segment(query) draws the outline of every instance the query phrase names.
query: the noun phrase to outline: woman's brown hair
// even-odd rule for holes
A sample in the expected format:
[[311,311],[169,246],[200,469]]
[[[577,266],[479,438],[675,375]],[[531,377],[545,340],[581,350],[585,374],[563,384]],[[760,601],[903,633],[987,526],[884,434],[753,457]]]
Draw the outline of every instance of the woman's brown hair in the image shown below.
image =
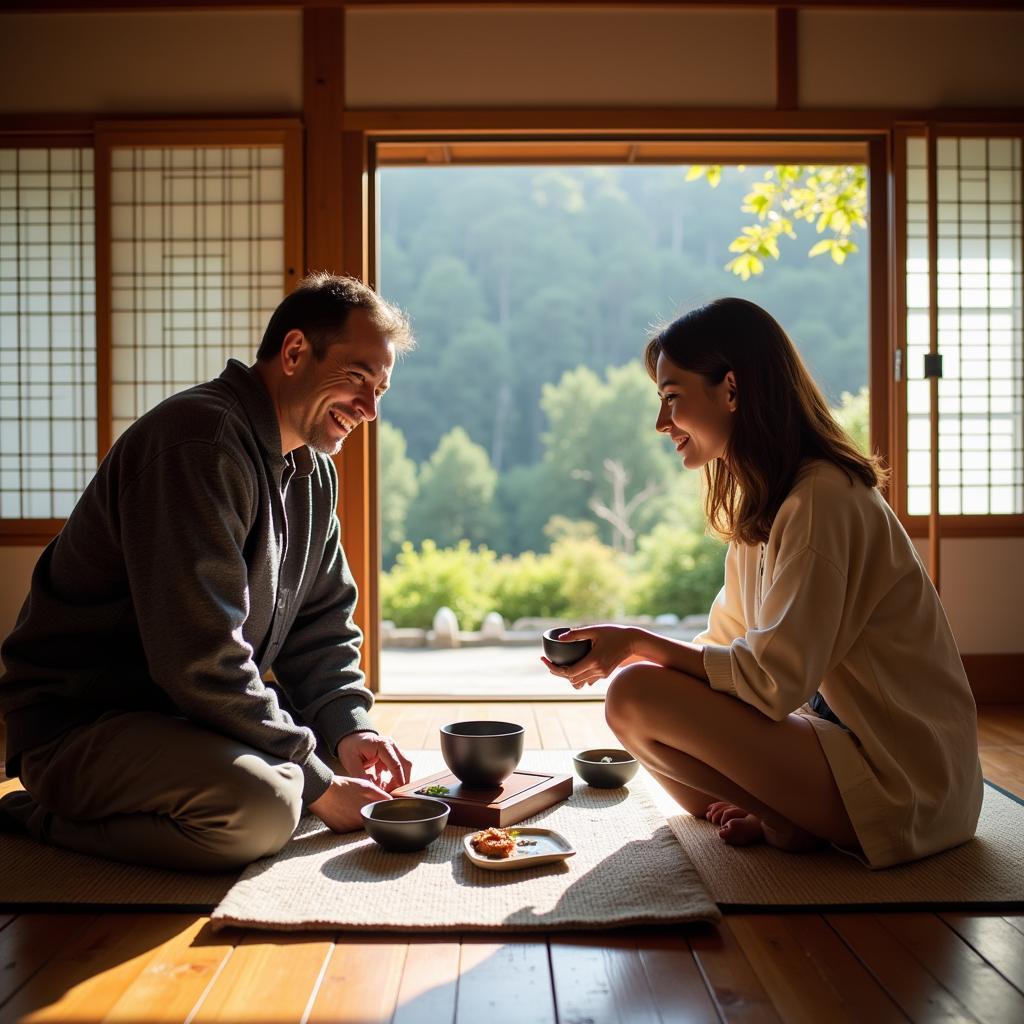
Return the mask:
[[685,314],[649,340],[645,353],[646,368],[655,382],[658,357],[663,355],[681,369],[700,374],[711,385],[720,383],[731,370],[736,378],[737,406],[725,457],[705,465],[705,513],[710,527],[725,538],[749,545],[765,542],[779,508],[790,491],[802,462],[809,458],[826,459],[869,487],[883,486],[887,474],[877,457],[864,455],[836,420],[785,331],[772,316],[756,304],[738,298],[722,298]]

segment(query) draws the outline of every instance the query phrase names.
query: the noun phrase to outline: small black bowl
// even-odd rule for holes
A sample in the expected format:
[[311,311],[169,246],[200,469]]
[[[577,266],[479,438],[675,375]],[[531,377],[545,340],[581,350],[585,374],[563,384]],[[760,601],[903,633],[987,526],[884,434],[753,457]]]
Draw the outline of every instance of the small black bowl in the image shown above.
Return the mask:
[[507,722],[485,721],[466,721],[444,725],[440,731],[440,747],[446,764],[466,787],[486,789],[499,787],[517,768],[523,752],[525,731],[523,726]]
[[584,750],[573,757],[576,772],[589,785],[599,788],[617,788],[623,786],[633,778],[639,767],[638,761],[627,750],[612,748]]
[[387,800],[381,800],[362,806],[361,811],[367,833],[384,849],[393,852],[409,852],[424,849],[440,835],[449,819],[450,807],[443,801],[427,797],[400,797]]
[[592,647],[592,641],[588,639],[565,641],[558,639],[561,635],[568,631],[570,627],[555,627],[543,632],[543,649],[549,661],[556,665],[565,667],[573,664],[580,660],[588,654]]

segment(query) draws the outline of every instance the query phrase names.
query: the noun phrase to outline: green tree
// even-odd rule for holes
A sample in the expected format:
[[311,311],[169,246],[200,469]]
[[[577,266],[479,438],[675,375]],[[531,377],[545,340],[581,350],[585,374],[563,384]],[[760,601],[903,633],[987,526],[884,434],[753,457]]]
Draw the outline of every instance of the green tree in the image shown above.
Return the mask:
[[493,501],[497,478],[484,449],[472,441],[462,427],[455,427],[443,436],[431,458],[421,469],[419,480],[419,493],[411,508],[408,521],[408,536],[414,543],[428,539],[435,541],[438,547],[452,547],[464,539],[473,544],[485,543],[495,527]]
[[550,541],[544,530],[551,518],[566,507],[566,497],[561,476],[550,463],[544,461],[528,465],[513,466],[500,475],[496,495],[496,501],[501,528],[500,539],[495,542],[501,552],[513,554],[530,550],[535,551],[547,550]]
[[473,384],[469,387],[459,387],[460,400],[446,408],[449,425],[461,425],[475,442],[484,447],[496,472],[502,472],[508,453],[510,423],[514,413],[511,384],[512,366],[507,338],[501,329],[489,321],[473,320],[464,325],[451,340],[440,357],[438,368],[439,379],[446,382],[449,388],[468,380]]
[[[739,212],[745,196],[756,197],[766,168],[724,168],[714,196],[685,182],[685,168],[648,166],[624,167],[468,167],[386,168],[381,173],[382,291],[412,314],[420,348],[397,369],[385,411],[406,436],[408,457],[425,464],[448,431],[457,425],[488,452],[498,478],[489,546],[501,553],[548,550],[551,540],[544,528],[555,515],[599,525],[601,538],[626,548],[626,537],[596,513],[594,503],[625,515],[635,543],[668,513],[680,471],[674,455],[653,431],[653,403],[655,390],[640,372],[637,390],[620,389],[620,406],[602,404],[609,366],[635,365],[650,325],[732,290],[768,308],[792,336],[833,406],[867,383],[867,261],[856,254],[839,266],[832,259],[806,258],[803,253],[833,233],[785,211],[798,240],[778,243],[786,257],[769,274],[752,274],[746,282],[722,271],[722,243],[738,235],[746,219],[766,227],[775,217]],[[544,385],[559,386],[566,372],[588,367],[594,374],[568,401],[564,421],[577,431],[557,456],[549,452],[545,432],[556,432],[540,403]],[[652,473],[632,445],[666,446],[666,478]],[[606,457],[630,474],[618,504]],[[650,479],[664,488],[630,508]],[[859,226],[848,237],[859,242]]]
[[526,204],[519,202],[514,205],[492,210],[467,229],[466,244],[469,262],[477,274],[488,301],[491,314],[499,326],[506,330],[511,321],[513,307],[520,302],[536,275],[533,251],[538,237],[545,234],[544,225],[537,213]]
[[406,455],[406,442],[401,430],[382,419],[378,424],[379,494],[381,521],[382,561],[385,566],[391,565],[406,536],[406,525],[409,509],[418,492],[416,464]]
[[417,333],[433,344],[441,344],[462,329],[466,324],[482,318],[485,312],[485,302],[479,281],[462,260],[452,256],[440,256],[433,261],[421,278],[412,305],[413,324]]
[[576,215],[585,209],[586,203],[583,183],[578,175],[566,172],[564,168],[551,168],[540,171],[532,180],[532,198],[537,207],[546,211],[554,210]]
[[450,343],[470,324],[479,323],[484,314],[485,304],[479,283],[463,262],[455,257],[438,257],[422,272],[409,308],[418,342],[417,351],[395,371],[392,391],[387,400],[388,417],[406,436],[410,457],[421,463],[435,449],[442,435],[453,425],[449,413],[457,407],[452,401],[452,380],[444,377],[441,362]]
[[[809,249],[808,256],[814,257],[828,253],[836,264],[843,264],[849,254],[859,251],[852,237],[855,230],[867,228],[867,170],[865,165],[777,165],[764,172],[762,180],[755,182],[743,200],[742,211],[756,215],[755,223],[745,225],[728,249],[737,254],[725,267],[745,281],[763,272],[766,259],[778,260],[780,256],[779,241],[784,236],[795,239],[794,221],[813,223],[816,233],[826,235]],[[692,165],[687,172],[686,181],[705,178],[713,189],[722,181],[722,165]]]
[[647,526],[647,503],[665,488],[678,469],[678,462],[666,438],[654,430],[658,408],[656,388],[639,362],[608,368],[603,379],[584,366],[564,374],[558,384],[545,385],[541,402],[549,424],[544,436],[545,461],[562,481],[564,497],[561,513],[575,519],[589,518],[601,524],[601,534],[623,550],[631,550],[632,538]]
[[381,239],[381,255],[380,260],[381,270],[380,291],[393,302],[404,307],[415,293],[416,272],[407,254],[397,243],[393,236],[382,232]]
[[545,421],[539,402],[543,384],[558,377],[563,372],[584,362],[587,345],[585,296],[562,282],[555,282],[521,298],[511,322],[509,336],[511,349],[516,353],[516,383],[514,398],[516,410],[516,440],[514,446],[518,462],[535,462],[541,455],[540,435]]
[[428,266],[439,256],[452,256],[472,266],[469,239],[474,226],[496,210],[525,206],[522,185],[517,179],[522,176],[517,173],[482,173],[478,167],[443,167],[439,168],[416,168],[411,172],[428,185],[417,197],[416,207],[406,206],[404,210],[409,251],[414,261],[421,266]]
[[[607,366],[635,360],[651,323],[716,297],[729,288],[721,271],[721,241],[740,233],[736,217],[745,195],[751,195],[764,170],[725,168],[713,202],[702,191],[687,185],[678,167],[613,167],[395,168],[382,171],[382,277],[387,295],[411,311],[420,339],[420,350],[395,374],[392,420],[405,432],[411,457],[424,462],[448,428],[458,423],[487,448],[498,471],[540,460],[545,419],[538,405],[542,384],[556,382],[565,371],[584,364],[602,376]],[[832,399],[866,382],[866,260],[851,258],[840,268],[830,260],[783,261],[768,282],[753,274],[742,293],[770,310],[804,347],[799,333],[807,327],[809,361]],[[472,410],[480,382],[465,368],[460,373],[455,341],[471,330],[470,322],[503,332],[511,358],[502,384],[511,397],[504,429],[490,437],[480,432],[478,413]],[[814,234],[815,224],[791,217],[794,232],[810,246],[826,236]]]

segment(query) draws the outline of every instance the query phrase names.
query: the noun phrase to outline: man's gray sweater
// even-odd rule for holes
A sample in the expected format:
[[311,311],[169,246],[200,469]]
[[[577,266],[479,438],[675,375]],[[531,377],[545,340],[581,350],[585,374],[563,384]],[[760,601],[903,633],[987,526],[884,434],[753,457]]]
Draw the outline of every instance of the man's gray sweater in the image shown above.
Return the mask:
[[[0,708],[7,725],[7,773],[16,776],[21,753],[112,710],[151,710],[178,715],[304,769],[307,804],[323,794],[333,773],[314,751],[317,733],[332,753],[343,735],[372,727],[367,714],[373,701],[358,666],[361,635],[351,618],[357,592],[339,542],[336,472],[330,458],[302,447],[282,457],[278,421],[269,395],[255,371],[232,359],[218,379],[173,396],[142,417],[116,441],[59,534],[41,554],[18,623],[0,651],[7,672],[0,680]],[[268,685],[261,678],[272,667],[276,683]]]

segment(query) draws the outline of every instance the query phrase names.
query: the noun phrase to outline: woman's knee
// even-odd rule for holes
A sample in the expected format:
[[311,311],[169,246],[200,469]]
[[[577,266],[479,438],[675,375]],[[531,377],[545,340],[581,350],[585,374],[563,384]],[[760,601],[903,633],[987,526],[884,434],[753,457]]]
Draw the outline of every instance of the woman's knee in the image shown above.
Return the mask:
[[650,684],[652,673],[651,665],[629,665],[616,674],[610,683],[605,697],[605,717],[608,724],[618,735],[646,719],[646,711],[650,704]]

